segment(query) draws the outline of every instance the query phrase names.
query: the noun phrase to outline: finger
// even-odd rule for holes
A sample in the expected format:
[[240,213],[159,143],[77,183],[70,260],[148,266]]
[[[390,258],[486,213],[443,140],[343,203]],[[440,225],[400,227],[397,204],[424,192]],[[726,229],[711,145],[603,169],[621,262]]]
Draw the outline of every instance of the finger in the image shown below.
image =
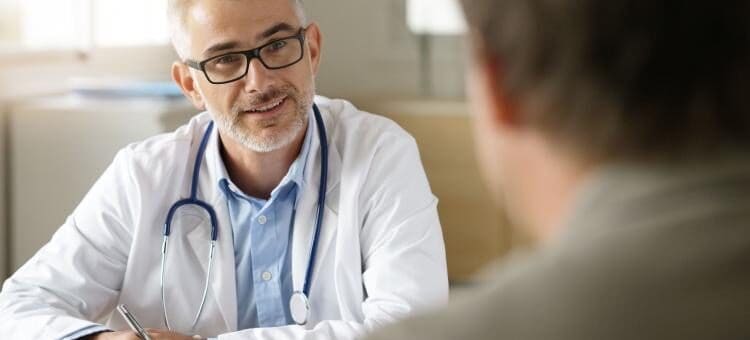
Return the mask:
[[168,330],[158,329],[147,329],[145,330],[151,339],[151,340],[170,339],[175,339],[178,334]]
[[129,330],[127,331],[122,331],[107,333],[112,335],[110,337],[105,338],[107,339],[128,340],[140,340],[136,332]]
[[144,330],[149,334],[154,333],[152,334],[157,334],[162,336],[167,334],[171,334],[172,332],[168,330],[160,329],[148,328]]
[[164,339],[164,333],[158,330],[152,329],[146,329],[146,332],[151,340],[157,340]]

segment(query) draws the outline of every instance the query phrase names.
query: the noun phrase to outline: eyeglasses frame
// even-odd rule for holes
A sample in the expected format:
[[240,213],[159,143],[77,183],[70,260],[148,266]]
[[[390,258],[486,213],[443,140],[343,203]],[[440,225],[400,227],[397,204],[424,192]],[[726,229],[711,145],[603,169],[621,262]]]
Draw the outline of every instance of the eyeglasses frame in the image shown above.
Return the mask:
[[[202,61],[198,62],[188,59],[184,60],[184,63],[191,68],[202,71],[207,80],[213,84],[226,84],[236,81],[245,77],[249,71],[249,65],[253,59],[257,58],[266,69],[275,70],[285,68],[294,65],[304,58],[305,42],[307,28],[303,27],[299,29],[297,34],[272,40],[258,47],[248,50],[230,52],[208,58]],[[216,82],[211,79],[205,69],[205,65],[209,62],[218,58],[221,58],[233,54],[243,54],[246,58],[246,66],[245,71],[242,75],[227,81]],[[300,42],[301,50],[299,58],[289,63],[282,66],[273,67],[269,67],[260,56],[260,51],[265,48],[279,41],[285,40],[295,38]]]

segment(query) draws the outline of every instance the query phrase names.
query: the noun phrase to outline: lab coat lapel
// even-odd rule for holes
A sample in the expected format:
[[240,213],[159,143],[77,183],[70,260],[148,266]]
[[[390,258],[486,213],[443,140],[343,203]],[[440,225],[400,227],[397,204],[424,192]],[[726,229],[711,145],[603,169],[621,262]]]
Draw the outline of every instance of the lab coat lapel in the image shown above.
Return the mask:
[[[302,291],[310,256],[310,252],[317,214],[318,194],[320,179],[321,161],[319,132],[316,125],[308,127],[314,132],[306,165],[304,184],[301,188],[296,210],[296,215],[293,228],[292,249],[292,278],[294,290]],[[334,133],[331,118],[324,108],[320,107],[321,114],[327,131],[329,151],[327,189],[327,197],[331,191],[339,185],[341,161],[339,152],[331,141]],[[312,277],[313,285],[316,280],[316,274],[320,269],[318,264],[328,250],[336,223],[325,214],[319,238],[318,251]],[[326,198],[326,206],[331,202],[330,198]],[[315,124],[315,120],[310,120],[311,124]]]
[[[201,267],[201,278],[205,278],[205,271],[208,266],[208,257],[210,234],[210,223],[208,220],[204,220],[200,225],[194,228],[188,233],[186,238],[190,248],[193,252],[194,260],[198,262],[199,269]],[[176,220],[172,223],[177,223],[181,221]],[[194,208],[193,206],[189,206],[190,208]],[[171,240],[175,238],[170,238]]]
[[[218,230],[211,279],[209,299],[214,298],[217,304],[227,330],[236,330],[237,324],[237,308],[234,249],[233,235],[226,200],[218,182],[224,173],[218,165],[221,160],[219,153],[219,142],[218,131],[215,126],[206,149],[205,160],[201,167],[201,175],[199,181],[199,197],[206,197],[206,202],[212,206],[216,214]],[[210,227],[204,228],[203,235],[189,241],[195,244],[193,248],[205,267],[208,261],[208,247],[205,245],[210,238]],[[196,149],[201,137],[199,137],[193,141]]]
[[212,276],[212,289],[221,313],[228,330],[236,330],[237,314],[237,306],[235,270],[235,264],[233,236],[226,203],[223,197],[217,197],[212,201],[216,211],[218,223],[218,232],[217,243],[215,251],[215,261]]

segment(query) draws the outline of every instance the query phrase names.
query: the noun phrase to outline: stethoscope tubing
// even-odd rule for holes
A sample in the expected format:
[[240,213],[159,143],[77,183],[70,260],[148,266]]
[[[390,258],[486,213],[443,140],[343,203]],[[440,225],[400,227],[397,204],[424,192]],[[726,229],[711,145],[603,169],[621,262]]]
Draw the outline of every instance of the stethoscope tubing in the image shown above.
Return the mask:
[[319,133],[321,152],[321,173],[319,187],[317,213],[314,233],[312,237],[313,242],[310,250],[308,266],[305,277],[305,281],[303,285],[303,293],[305,297],[309,297],[315,260],[316,257],[320,231],[322,224],[324,213],[324,208],[326,199],[328,164],[328,147],[326,130],[321,118],[319,120],[320,114],[316,105],[313,106],[316,117],[316,123]]
[[[195,160],[192,172],[190,198],[179,200],[170,207],[163,228],[163,239],[161,253],[161,271],[160,276],[161,296],[163,311],[163,321],[168,330],[172,329],[168,318],[165,289],[166,277],[166,259],[172,220],[176,212],[180,207],[188,205],[195,205],[208,212],[211,222],[211,234],[208,267],[200,305],[189,330],[192,332],[197,324],[204,307],[212,274],[213,261],[218,233],[218,220],[212,206],[205,202],[197,199],[197,191],[200,168],[210,136],[214,126],[213,120],[207,127],[202,137]],[[317,105],[313,104],[313,108],[317,129],[319,133],[321,158],[321,167],[316,222],[312,237],[312,243],[309,256],[309,260],[304,280],[302,292],[307,303],[311,285],[320,232],[323,220],[327,184],[328,164],[328,147],[326,130]],[[298,324],[306,324],[307,317],[303,320],[294,320]],[[309,314],[309,304],[307,306],[306,315]]]

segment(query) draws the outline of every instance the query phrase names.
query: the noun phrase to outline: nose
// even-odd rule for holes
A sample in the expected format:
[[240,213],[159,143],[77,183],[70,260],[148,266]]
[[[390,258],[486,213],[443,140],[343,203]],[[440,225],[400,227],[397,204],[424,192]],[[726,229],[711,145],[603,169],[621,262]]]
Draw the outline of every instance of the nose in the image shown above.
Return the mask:
[[271,75],[269,70],[264,66],[258,58],[253,58],[250,62],[248,66],[248,71],[244,78],[245,91],[250,93],[255,92],[263,92],[270,82]]

